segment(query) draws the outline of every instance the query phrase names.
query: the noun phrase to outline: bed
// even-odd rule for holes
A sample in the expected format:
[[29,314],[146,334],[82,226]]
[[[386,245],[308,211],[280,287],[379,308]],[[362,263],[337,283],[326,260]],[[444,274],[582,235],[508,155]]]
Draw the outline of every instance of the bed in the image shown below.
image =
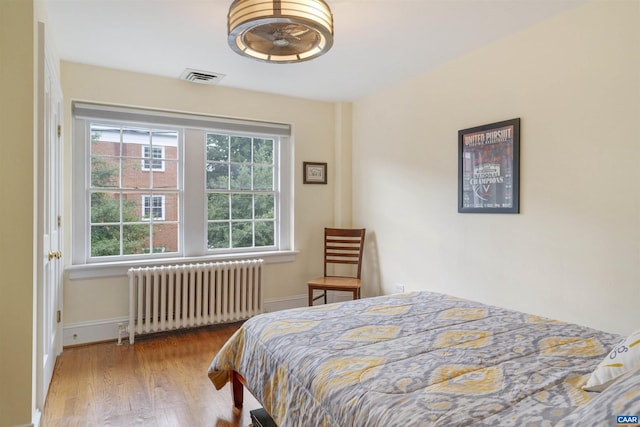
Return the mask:
[[[241,405],[239,383],[243,382],[280,427],[299,426],[353,427],[501,425],[533,426],[576,425],[571,420],[595,420],[590,414],[600,399],[616,393],[613,386],[601,393],[587,392],[582,388],[598,365],[622,336],[432,292],[414,292],[262,314],[248,320],[225,344],[209,366],[208,376],[218,390],[229,381],[235,382],[236,405]],[[622,385],[632,391],[620,405],[615,394],[606,415],[601,407],[598,413],[608,425],[616,425],[614,415],[635,415],[614,413],[616,407],[640,411],[640,375],[639,370]]]

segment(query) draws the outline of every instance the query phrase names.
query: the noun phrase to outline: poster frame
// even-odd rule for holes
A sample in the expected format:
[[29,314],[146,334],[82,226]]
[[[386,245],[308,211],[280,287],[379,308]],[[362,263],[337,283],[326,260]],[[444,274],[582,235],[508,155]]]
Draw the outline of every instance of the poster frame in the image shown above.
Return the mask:
[[[520,213],[520,118],[515,118],[498,122],[473,127],[458,131],[458,213],[506,213],[515,214]],[[481,163],[485,172],[480,178],[474,169],[474,156],[480,157],[487,152],[491,152],[491,163]],[[490,197],[493,190],[494,199],[490,201],[484,198]],[[477,184],[478,180],[483,180],[487,184]],[[473,198],[472,207],[468,204]]]
[[303,184],[327,184],[327,162],[313,162],[303,161]]

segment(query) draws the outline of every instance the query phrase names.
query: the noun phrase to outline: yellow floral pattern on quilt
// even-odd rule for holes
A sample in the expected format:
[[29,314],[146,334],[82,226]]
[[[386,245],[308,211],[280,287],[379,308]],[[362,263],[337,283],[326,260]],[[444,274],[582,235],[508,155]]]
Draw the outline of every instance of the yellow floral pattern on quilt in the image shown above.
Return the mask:
[[236,370],[246,379],[248,388],[272,416],[279,427],[321,427],[490,426],[551,426],[593,399],[593,394],[581,390],[589,374],[620,337],[587,328],[430,292],[420,292],[357,300],[317,307],[281,311],[257,316],[247,321],[216,355],[209,369],[209,377],[217,388],[224,386],[231,370]]

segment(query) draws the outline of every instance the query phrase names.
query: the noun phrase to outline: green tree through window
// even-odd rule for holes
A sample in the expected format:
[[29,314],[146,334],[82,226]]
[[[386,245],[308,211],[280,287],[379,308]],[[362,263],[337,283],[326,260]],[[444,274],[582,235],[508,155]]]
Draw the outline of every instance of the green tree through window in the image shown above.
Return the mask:
[[[122,240],[124,253],[135,253],[137,249],[143,247],[148,236],[148,231],[141,227],[127,227],[125,238],[121,238],[120,219],[120,208],[122,203],[122,210],[123,222],[132,222],[139,219],[136,203],[132,200],[121,200],[120,195],[116,193],[94,192],[91,196],[91,257],[120,255],[120,241]],[[91,157],[92,183],[93,187],[111,187],[118,178],[118,168],[111,165],[104,159],[97,157]],[[92,144],[99,137],[94,133],[92,137]],[[110,225],[98,225],[110,223]]]
[[254,137],[208,133],[206,141],[206,170],[208,206],[208,245],[209,250],[235,248],[267,247],[275,245],[275,198],[274,175],[274,140]]
[[[177,131],[160,131],[91,124],[90,184],[90,253],[92,257],[136,255],[166,251],[167,245],[171,251],[177,251],[177,226],[164,222],[165,200],[170,199],[173,203],[172,207],[177,205],[177,159],[161,159],[162,165],[168,165],[160,170],[152,168],[143,168],[145,163],[157,158],[154,153],[165,153],[165,149],[154,150],[156,143],[163,143],[177,153]],[[174,213],[171,220],[178,215]]]
[[74,102],[72,106],[74,128],[72,149],[73,153],[73,265],[93,265],[88,269],[103,275],[103,266],[123,268],[127,265],[163,264],[170,262],[193,262],[233,258],[261,256],[278,260],[293,258],[292,157],[291,128],[290,124],[225,118],[206,115]]

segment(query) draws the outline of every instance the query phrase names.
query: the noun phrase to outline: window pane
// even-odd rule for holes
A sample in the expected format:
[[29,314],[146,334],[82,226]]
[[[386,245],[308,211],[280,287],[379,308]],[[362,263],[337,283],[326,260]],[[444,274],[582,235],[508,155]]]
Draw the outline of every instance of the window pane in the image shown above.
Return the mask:
[[144,215],[143,208],[143,195],[139,193],[127,193],[122,195],[122,222],[140,222]]
[[164,168],[161,170],[157,170],[155,169],[149,172],[152,176],[152,187],[156,189],[178,189],[179,185],[178,174],[178,162],[171,160],[162,161]]
[[120,225],[110,225],[106,226],[91,226],[91,256],[95,257],[100,256],[109,256],[120,255]]
[[122,188],[133,189],[138,189],[151,188],[152,186],[150,179],[150,173],[148,169],[144,170],[139,159],[135,158],[122,158]]
[[230,247],[229,238],[229,223],[225,222],[220,223],[208,223],[208,249],[217,249],[228,248]]
[[120,151],[121,147],[120,140],[121,142],[120,127],[112,127],[93,124],[91,126],[90,135],[91,145],[90,147],[91,155],[98,155],[120,157],[121,153]]
[[253,189],[258,190],[273,190],[273,166],[254,166],[254,178]]
[[233,248],[253,247],[253,231],[252,222],[233,222],[232,225],[232,244]]
[[256,222],[255,233],[255,247],[271,246],[275,245],[275,223],[272,221],[262,221]]
[[176,160],[179,158],[178,153],[179,133],[176,131],[164,131],[154,130],[152,136],[152,143],[155,148],[163,148],[163,160]]
[[120,129],[102,126],[98,126],[92,125],[91,130],[91,174],[91,186],[95,188],[116,188],[119,186],[120,172],[120,164],[119,159],[121,146],[120,141]]
[[275,208],[275,197],[272,195],[255,195],[255,219],[275,219],[275,214],[274,216]]
[[164,221],[179,221],[179,216],[178,193],[165,193],[164,196]]
[[232,218],[233,220],[246,219],[253,219],[253,196],[244,194],[231,194]]
[[152,228],[153,232],[153,242],[152,253],[157,253],[178,252],[178,224],[154,224]]
[[120,171],[119,170],[120,163],[118,158],[101,156],[91,156],[91,187],[96,188],[117,188],[119,184]]
[[231,157],[231,162],[246,163],[250,163],[252,160],[252,138],[246,137],[232,136],[230,145]]
[[207,189],[216,189],[225,190],[229,189],[229,165],[225,163],[212,163],[208,162],[206,166],[207,184]]
[[254,163],[261,164],[266,164],[273,165],[273,146],[274,141],[270,139],[263,139],[256,138],[254,141]]
[[252,181],[251,174],[251,166],[242,164],[231,164],[231,189],[236,190],[250,190]]
[[225,194],[208,194],[208,220],[229,220],[229,195]]
[[120,219],[120,197],[119,193],[91,193],[91,204],[90,211],[91,223],[119,223]]
[[148,253],[150,230],[150,226],[146,224],[125,224],[123,227],[123,254],[126,255]]
[[141,146],[149,146],[151,143],[151,132],[149,129],[127,128],[122,128],[123,157],[139,158],[143,157]]
[[206,152],[208,161],[218,161],[227,162],[229,159],[229,136],[224,135],[220,135],[208,133],[207,135]]

